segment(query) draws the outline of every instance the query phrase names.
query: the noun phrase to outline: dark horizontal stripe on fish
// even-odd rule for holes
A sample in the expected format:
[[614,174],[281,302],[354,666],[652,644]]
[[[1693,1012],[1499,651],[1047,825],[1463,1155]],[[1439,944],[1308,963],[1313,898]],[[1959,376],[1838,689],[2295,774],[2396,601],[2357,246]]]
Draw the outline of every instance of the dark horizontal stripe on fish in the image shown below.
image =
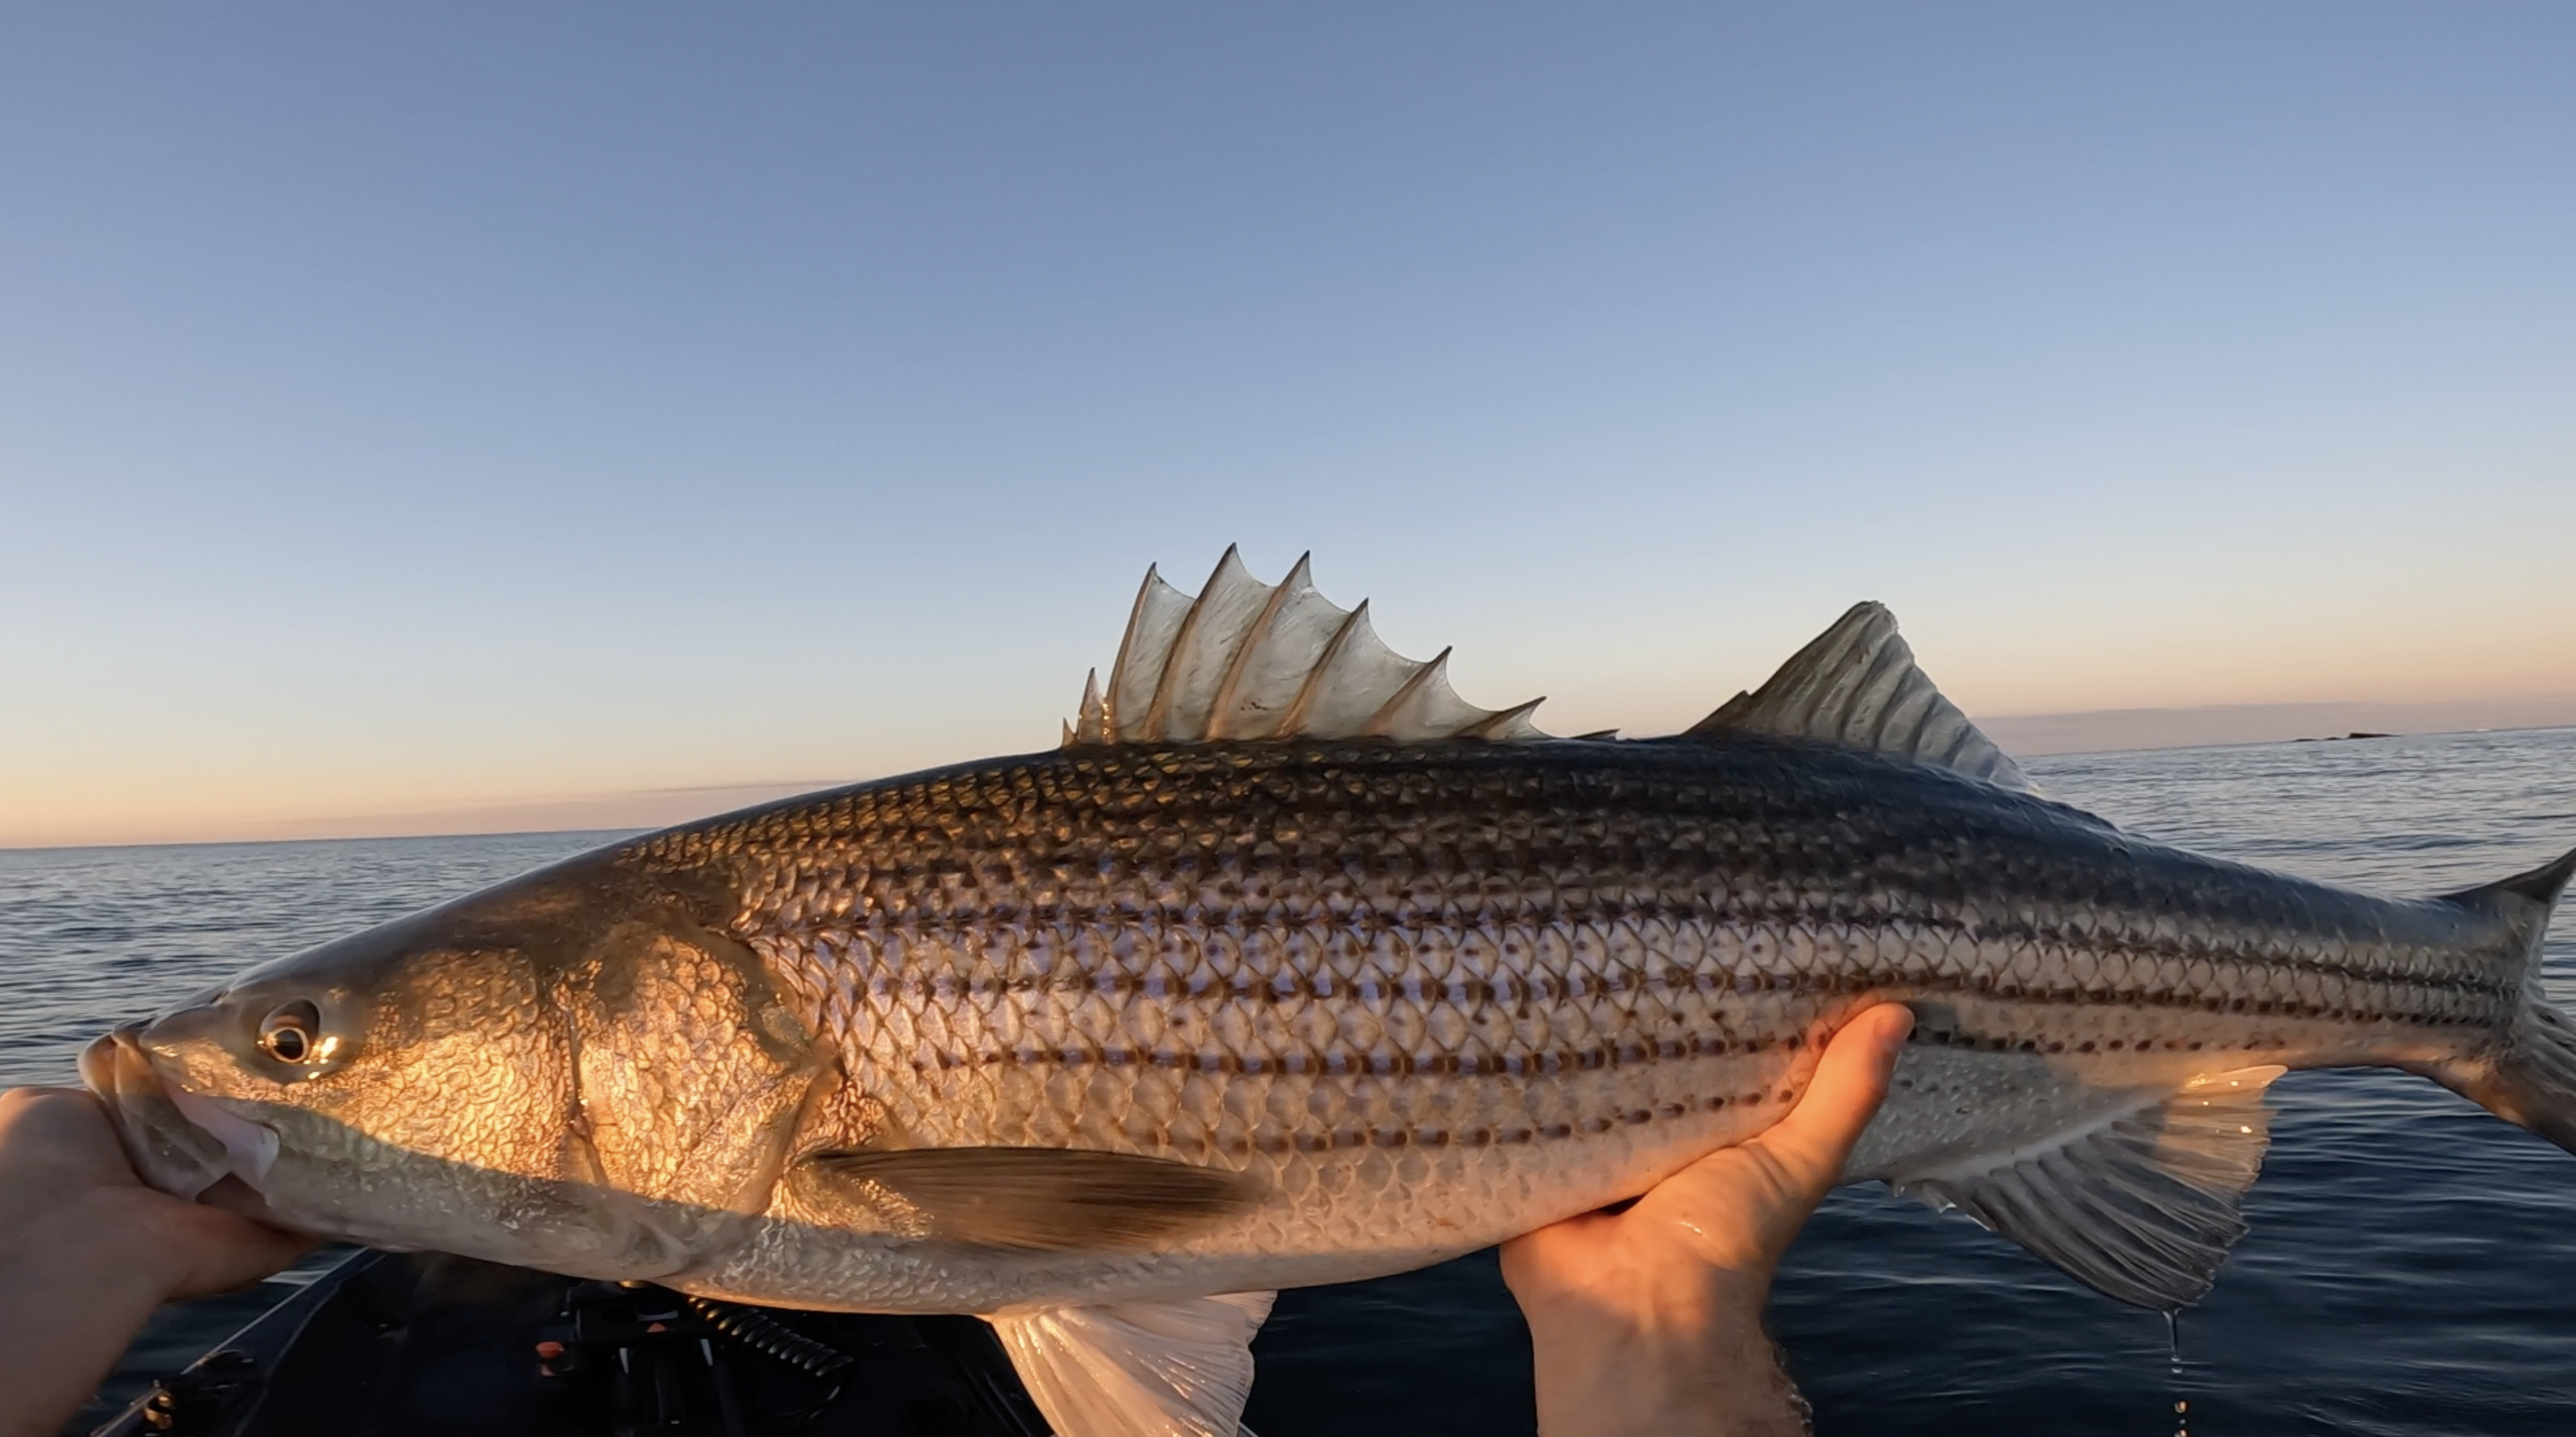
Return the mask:
[[[2170,919],[2138,914],[2125,931],[2116,910],[2088,910],[2091,922],[2030,922],[1908,910],[1908,904],[1856,902],[1846,911],[1789,903],[1749,901],[1731,890],[1709,899],[1663,900],[1648,896],[1572,904],[1462,904],[1382,907],[1362,901],[1225,905],[1100,902],[1017,905],[996,897],[932,913],[796,912],[747,914],[735,927],[745,939],[811,941],[838,933],[956,939],[1024,929],[1126,933],[1190,931],[1344,934],[1375,940],[1393,934],[1444,930],[1487,934],[1496,929],[1535,931],[1654,923],[1790,931],[1845,928],[1873,935],[1905,926],[1981,944],[2036,945],[2156,962],[2197,961],[2367,981],[2402,979],[2438,986],[2497,988],[2492,974],[2445,975],[2393,963],[2386,967],[2300,955],[2299,947],[2369,949],[2370,938],[2254,925],[2160,942],[2145,932]],[[2391,952],[2438,962],[2439,950],[2411,947]]]
[[1774,1102],[1785,1104],[1795,1100],[1795,1091],[1784,1089],[1776,1091],[1754,1090],[1734,1095],[1718,1095],[1665,1101],[1652,1108],[1628,1108],[1614,1115],[1594,1115],[1577,1122],[1458,1127],[1337,1128],[1329,1132],[1263,1130],[1216,1145],[1219,1150],[1235,1154],[1313,1153],[1364,1148],[1378,1149],[1513,1146],[1605,1133],[1617,1128]]
[[[1557,809],[1558,822],[1507,839],[1479,841],[1414,833],[1424,818],[1356,811],[1322,856],[1244,851],[1207,833],[1183,843],[1190,821],[1160,805],[1150,825],[1122,840],[1108,832],[1046,836],[1047,824],[971,836],[950,815],[935,832],[882,831],[828,866],[769,873],[742,918],[748,929],[853,918],[901,923],[1163,921],[1180,923],[1590,921],[1622,911],[1757,922],[1961,924],[1960,875],[1983,867],[1972,854],[1924,873],[1896,832],[1873,844],[1845,838],[1818,850],[1811,828],[1732,820],[1707,813],[1640,825],[1643,814]],[[2374,941],[2371,931],[2338,925],[2331,897],[2264,885],[2200,891],[2188,917],[2262,946],[2297,935],[2359,948]],[[2167,952],[2148,935],[2176,913],[2154,903],[2131,906],[2097,887],[2105,877],[2070,858],[2062,884],[2031,873],[2005,891],[1984,893],[1983,907],[2080,914],[2131,932],[2102,939]],[[2069,921],[2023,924],[1987,915],[1970,926],[1989,936],[2096,940]],[[1234,811],[1222,824],[1254,843],[1275,823]],[[1223,811],[1241,797],[1210,798]]]
[[[1791,971],[1741,973],[1729,968],[1620,964],[1589,970],[1468,979],[1346,978],[1328,973],[1216,973],[1205,970],[1203,945],[1189,960],[1206,981],[1193,982],[1169,973],[1100,970],[1076,974],[1000,976],[923,967],[899,969],[867,963],[870,992],[948,996],[1043,992],[1161,999],[1215,995],[1253,1002],[1332,998],[1513,1005],[1646,990],[1755,993],[1855,991],[1889,981],[1883,976]],[[2079,944],[2042,933],[1908,921],[1907,926],[1973,943],[2060,949],[2045,961],[2058,966],[2077,957],[2155,964],[2209,964],[2211,981],[2189,991],[2117,986],[2082,990],[2098,1001],[2187,1006],[2205,1001],[2205,990],[2277,985],[2296,976],[2514,1002],[2519,990],[2493,979],[2369,967],[2282,955],[2229,955],[2200,948],[2162,948],[2095,939]],[[884,925],[811,935],[826,947],[824,962],[841,963],[863,938],[879,944],[892,937],[954,957],[995,947],[992,925]],[[1049,926],[1058,952],[1080,947],[1085,938],[1112,947],[1125,935],[1134,954],[1162,952],[1167,946],[1151,924],[1101,921]],[[1437,947],[1421,929],[1387,926],[1329,929],[1284,927],[1259,930],[1264,939],[1284,947],[1292,931],[1313,947],[1403,934],[1417,947]],[[1445,944],[1454,953],[1471,936],[1509,962],[1538,944],[1537,935],[1502,936],[1470,927]],[[1568,925],[1597,929],[1707,921],[1647,912]],[[1897,979],[1952,990],[1976,980],[1930,976]],[[1872,942],[1896,925],[1845,925]],[[1626,946],[1654,946],[1632,932]],[[2221,976],[2249,978],[2249,983],[2221,984]],[[1015,947],[1040,947],[1023,937]]]
[[1344,979],[1329,975],[1282,974],[1263,979],[1241,974],[1225,982],[1179,982],[1164,974],[1111,974],[1063,979],[958,977],[951,973],[871,973],[867,989],[872,997],[909,996],[940,1000],[1039,993],[1157,999],[1210,997],[1271,1003],[1300,999],[1323,1000],[1442,1002],[1465,1007],[1511,1006],[1632,993],[1654,988],[1672,992],[1805,993],[1841,991],[1856,982],[1866,985],[1870,976],[1817,973],[1739,974],[1714,970],[1693,971],[1674,965],[1661,973],[1635,966],[1517,980]]
[[1634,1040],[1532,1054],[1476,1054],[1325,1051],[1317,1053],[1262,1054],[1099,1047],[1034,1045],[959,1053],[939,1048],[911,1062],[917,1072],[990,1066],[1139,1067],[1206,1073],[1309,1076],[1408,1075],[1519,1076],[1600,1069],[1682,1058],[1757,1054],[1775,1048],[1797,1049],[1804,1045],[1803,1034],[1777,1038],[1728,1039],[1699,1037],[1650,1043]]
[[[1754,1055],[1777,1048],[1796,1051],[1806,1042],[1803,1032],[1776,1036],[1668,1038],[1650,1042],[1632,1038],[1594,1045],[1515,1054],[1326,1050],[1315,1052],[1269,1054],[1065,1045],[1028,1045],[961,1053],[937,1047],[910,1060],[916,1072],[993,1066],[1138,1067],[1220,1074],[1311,1076],[1529,1076],[1625,1067],[1695,1058]],[[2255,1034],[2233,1043],[2181,1036],[2070,1039],[2017,1030],[1964,1032],[1919,1028],[1917,1042],[1979,1050],[2043,1053],[2262,1050],[2285,1046],[2283,1034]],[[2461,1021],[2440,1016],[2211,999],[2137,1004],[2172,1011],[2197,1011],[2291,1020],[2438,1027]],[[2093,995],[1996,989],[1974,993],[1916,987],[1927,996],[1975,996],[2026,1006],[2072,1008],[2104,1006]]]

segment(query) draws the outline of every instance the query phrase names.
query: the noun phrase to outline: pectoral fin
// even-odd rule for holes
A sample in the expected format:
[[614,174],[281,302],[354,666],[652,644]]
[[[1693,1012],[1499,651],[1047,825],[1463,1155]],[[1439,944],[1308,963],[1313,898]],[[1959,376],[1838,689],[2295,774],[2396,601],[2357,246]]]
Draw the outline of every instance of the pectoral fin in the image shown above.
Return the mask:
[[2101,1121],[2043,1145],[1890,1178],[1890,1186],[1941,1209],[1957,1208],[2111,1298],[2168,1312],[2196,1301],[2211,1288],[2216,1270],[2246,1228],[2239,1211],[2242,1194],[2254,1181],[2269,1140],[2265,1088],[2285,1070],[2269,1065],[2203,1076],[2164,1102],[2115,1111]]
[[1252,1180],[1240,1173],[1163,1158],[1095,1150],[979,1147],[867,1150],[822,1154],[808,1160],[815,1179],[927,1236],[992,1246],[1063,1251],[1132,1248],[1219,1220],[1251,1203],[1259,1195]]
[[1237,1437],[1255,1366],[1248,1346],[1269,1312],[1276,1294],[1261,1291],[1162,1302],[1048,1309],[988,1316],[1029,1393],[1060,1437]]

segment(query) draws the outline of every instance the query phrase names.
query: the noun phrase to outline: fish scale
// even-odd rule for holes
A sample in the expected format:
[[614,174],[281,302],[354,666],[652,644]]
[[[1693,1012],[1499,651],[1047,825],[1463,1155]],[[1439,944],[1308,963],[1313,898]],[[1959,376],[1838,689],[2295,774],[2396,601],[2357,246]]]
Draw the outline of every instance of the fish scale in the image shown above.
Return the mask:
[[[1261,1170],[1264,1209],[1178,1247],[1265,1285],[1301,1278],[1309,1258],[1344,1268],[1393,1206],[1471,1248],[1622,1195],[1701,1151],[1767,1127],[1803,1083],[1818,1037],[1856,1008],[1891,996],[1948,1006],[1916,1039],[1925,1047],[2080,1056],[2107,1086],[2327,1049],[2345,1061],[2420,1061],[2507,1017],[2519,994],[2474,957],[2477,923],[2454,907],[2363,898],[2149,845],[2047,802],[1786,741],[1438,746],[1248,744],[1045,754],[665,834],[632,850],[630,863],[730,874],[735,930],[788,981],[906,1143],[934,1146],[1082,1145]],[[1491,1148],[1520,1183],[1423,1187],[1373,1154]]]
[[[2413,995],[2454,990],[2509,1002],[2514,988],[2479,965],[2441,965],[2467,920],[2431,903],[2379,902],[2124,840],[2086,872],[2061,856],[2054,870],[2028,868],[2031,890],[1999,902],[1945,896],[1943,877],[1989,866],[1975,854],[1909,882],[1872,873],[1872,860],[1905,840],[1873,846],[1835,809],[1784,812],[1770,828],[1699,825],[1655,802],[1671,790],[1566,796],[1559,824],[1597,816],[1605,839],[1588,849],[1535,843],[1445,852],[1360,808],[1279,821],[1288,830],[1332,818],[1336,852],[1302,856],[1275,831],[1238,818],[1223,834],[1210,830],[1189,851],[1141,861],[1112,804],[1086,803],[1079,786],[1047,784],[1041,807],[1013,803],[1038,786],[1007,770],[980,792],[943,780],[936,802],[973,804],[989,816],[984,845],[926,854],[905,810],[926,795],[900,789],[845,798],[825,815],[743,820],[638,850],[644,864],[715,863],[743,873],[735,927],[784,954],[899,934],[923,963],[971,985],[1003,983],[1002,969],[980,974],[960,955],[994,949],[1014,956],[1008,984],[1129,991],[1194,982],[1190,969],[1153,966],[1151,956],[1196,937],[1215,955],[1216,981],[1235,1002],[1329,983],[1336,954],[1415,997],[1451,988],[1451,965],[1516,944],[1555,943],[1566,952],[1562,969],[1543,960],[1498,975],[1502,983],[1553,996],[1565,984],[1638,982],[1668,945],[1639,940],[1636,924],[1669,924],[1676,941],[1704,948],[1718,932],[1750,934],[1728,950],[1732,972],[1767,971],[1765,954],[1838,932],[1861,942],[1911,930],[1894,951],[1936,983],[1975,971],[2026,984],[2072,973],[2083,962],[2111,982],[2064,984],[2088,997],[2196,1006],[2210,998],[2291,998],[2300,983],[2336,984],[2318,1003],[2400,1019],[2436,1016]],[[1393,756],[1410,770],[1442,766],[1417,751],[1284,754],[1246,747],[1230,756],[1200,750],[1141,756],[1139,763],[1173,784],[1312,765],[1330,778],[1362,782]],[[1440,774],[1451,807],[1474,807],[1500,781],[1567,777],[1560,755],[1465,749]],[[1639,776],[1724,766],[1724,754],[1640,744],[1591,765],[1615,763]],[[2123,870],[2143,856],[2191,873],[2188,893],[2133,890]],[[2088,822],[2039,804],[2002,838],[2035,845],[2059,837],[2027,825],[2087,833]],[[2357,983],[2397,984],[2398,1004],[2324,1004]],[[1788,844],[1814,855],[1805,873],[1763,873],[1764,855]],[[983,878],[972,886],[922,881],[922,863],[950,864]],[[1740,807],[1740,795],[1678,784],[1712,811]],[[1934,934],[1972,944],[1967,959],[1942,965]],[[1822,982],[1833,964],[1793,963],[1779,969]],[[1297,951],[1252,939],[1310,929]],[[2022,944],[2000,971],[1986,956],[1995,942]],[[1116,766],[1095,776],[1104,791],[1127,781]],[[1022,834],[1086,832],[1089,845]],[[1103,875],[1088,887],[1061,876],[1067,870]],[[1618,934],[1624,965],[1599,957]],[[2170,904],[2188,900],[2199,911],[2178,919]],[[1489,935],[1482,946],[1444,933]]]

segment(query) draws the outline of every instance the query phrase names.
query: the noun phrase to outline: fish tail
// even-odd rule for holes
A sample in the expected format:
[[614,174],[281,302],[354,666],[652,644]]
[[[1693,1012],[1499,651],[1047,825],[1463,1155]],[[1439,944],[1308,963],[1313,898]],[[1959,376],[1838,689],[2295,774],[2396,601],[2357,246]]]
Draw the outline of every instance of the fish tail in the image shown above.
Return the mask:
[[2576,1152],[2576,1022],[2546,999],[2541,988],[2541,954],[2554,906],[2576,872],[2576,849],[2550,864],[2483,887],[2445,896],[2445,900],[2502,922],[2508,932],[2514,975],[2526,997],[2493,1047],[2441,1066],[2431,1075],[2500,1116]]

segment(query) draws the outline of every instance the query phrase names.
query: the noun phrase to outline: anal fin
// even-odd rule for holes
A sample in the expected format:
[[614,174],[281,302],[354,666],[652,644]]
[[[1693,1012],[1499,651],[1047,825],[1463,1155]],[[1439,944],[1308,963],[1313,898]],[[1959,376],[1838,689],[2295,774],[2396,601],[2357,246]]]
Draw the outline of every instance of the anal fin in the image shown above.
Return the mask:
[[1059,1437],[1237,1437],[1253,1380],[1251,1341],[1269,1312],[1276,1294],[1258,1291],[1169,1301],[1042,1309],[988,1316],[1030,1394]]
[[2138,1306],[2169,1311],[2194,1303],[2208,1291],[2228,1251],[2247,1229],[2240,1212],[2241,1196],[2257,1177],[2268,1142],[2268,1111],[2263,1092],[2285,1069],[2267,1065],[2198,1077],[2168,1100],[2115,1111],[2102,1121],[2050,1142],[1980,1161],[1960,1160],[1928,1172],[1892,1177],[1890,1186],[1940,1208],[1956,1208],[2105,1295]]

